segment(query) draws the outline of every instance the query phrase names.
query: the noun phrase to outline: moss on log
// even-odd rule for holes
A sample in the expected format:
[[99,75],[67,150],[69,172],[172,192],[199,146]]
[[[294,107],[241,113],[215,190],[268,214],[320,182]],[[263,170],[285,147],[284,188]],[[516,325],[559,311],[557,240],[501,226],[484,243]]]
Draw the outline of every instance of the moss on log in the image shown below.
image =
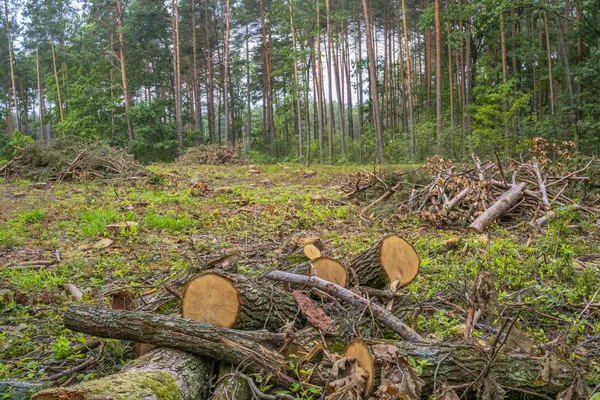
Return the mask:
[[180,350],[162,348],[158,348],[131,362],[119,373],[90,381],[70,387],[50,389],[40,392],[33,396],[31,400],[206,400],[209,396],[208,389],[210,380],[212,361]]

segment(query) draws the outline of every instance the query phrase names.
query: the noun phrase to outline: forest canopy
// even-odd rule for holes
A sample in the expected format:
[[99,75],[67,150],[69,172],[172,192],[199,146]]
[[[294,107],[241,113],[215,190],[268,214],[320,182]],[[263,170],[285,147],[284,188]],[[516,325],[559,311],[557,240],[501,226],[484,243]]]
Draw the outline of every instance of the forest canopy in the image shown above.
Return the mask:
[[517,157],[537,136],[557,144],[570,143],[579,153],[598,154],[600,143],[600,19],[597,0],[555,1],[455,0],[259,0],[254,2],[223,0],[26,0],[4,0],[4,26],[0,33],[0,161],[12,158],[13,149],[29,139],[46,140],[63,136],[77,136],[127,148],[140,162],[171,161],[188,147],[204,144],[240,144],[243,155],[257,162],[292,161],[330,163],[353,162],[419,162],[435,154],[462,160],[471,155]]

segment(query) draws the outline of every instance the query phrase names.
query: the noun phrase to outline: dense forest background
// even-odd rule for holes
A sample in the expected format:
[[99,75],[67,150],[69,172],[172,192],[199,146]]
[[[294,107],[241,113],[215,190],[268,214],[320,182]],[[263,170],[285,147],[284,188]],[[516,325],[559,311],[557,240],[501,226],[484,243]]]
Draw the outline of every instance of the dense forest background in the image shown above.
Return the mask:
[[8,159],[14,147],[31,138],[44,141],[57,136],[75,135],[126,147],[143,162],[172,160],[187,147],[203,143],[239,144],[243,153],[254,161],[347,162],[418,162],[434,154],[462,159],[474,152],[483,155],[518,156],[537,136],[558,144],[566,141],[579,152],[598,154],[600,147],[600,3],[596,0],[445,0],[170,0],[4,0],[4,27],[0,34],[0,159]]

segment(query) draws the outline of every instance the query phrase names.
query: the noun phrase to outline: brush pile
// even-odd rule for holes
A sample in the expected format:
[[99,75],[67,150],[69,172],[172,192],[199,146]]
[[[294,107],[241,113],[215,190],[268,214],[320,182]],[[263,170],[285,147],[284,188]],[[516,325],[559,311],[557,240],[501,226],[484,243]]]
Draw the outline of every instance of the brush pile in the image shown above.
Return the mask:
[[243,163],[243,160],[240,156],[241,145],[227,145],[200,145],[196,147],[189,148],[178,160],[178,163],[185,165],[238,165]]
[[[494,340],[472,342],[470,331],[465,331],[466,341],[443,342],[425,339],[412,327],[404,323],[406,304],[399,305],[401,292],[419,275],[420,259],[412,245],[398,235],[388,235],[354,257],[347,265],[321,254],[326,251],[317,237],[295,237],[285,247],[300,258],[296,264],[280,263],[279,269],[262,276],[244,275],[233,253],[184,270],[172,280],[140,296],[139,303],[102,308],[81,304],[72,305],[64,312],[64,326],[74,331],[96,336],[138,342],[139,357],[114,375],[73,386],[45,390],[34,395],[33,400],[59,399],[158,398],[167,381],[170,399],[197,400],[218,399],[308,399],[323,398],[329,400],[397,399],[416,400],[430,396],[457,399],[457,392],[470,396],[501,398],[506,391],[552,396],[569,389],[576,375],[567,363],[550,351],[547,359],[538,346],[507,347],[503,345],[517,330],[512,330],[517,318],[505,318],[501,328],[495,330]],[[469,311],[463,310],[465,318],[473,327],[494,308],[495,300],[493,278],[488,273],[473,286]],[[177,315],[158,314],[165,304],[178,302]]]
[[[410,213],[418,215],[422,221],[437,227],[464,228],[481,234],[494,220],[512,225],[525,222],[536,228],[540,228],[562,211],[573,210],[580,214],[595,215],[600,213],[600,197],[593,192],[595,184],[593,171],[598,168],[599,162],[595,158],[576,162],[572,158],[572,143],[566,142],[560,147],[551,145],[543,139],[537,138],[531,151],[532,157],[527,161],[510,160],[503,164],[499,160],[482,162],[478,157],[472,155],[472,163],[459,165],[454,161],[436,156],[428,160],[417,172],[420,177],[426,177],[417,184],[401,181],[401,177],[391,178],[383,174],[363,172],[352,176],[342,188],[349,198],[357,198],[363,191],[378,190],[378,197],[363,208],[363,214],[407,187],[401,197],[402,203],[394,205],[396,214],[405,215]],[[556,156],[563,162],[551,161],[550,155]]]
[[133,157],[124,150],[110,146],[104,142],[75,137],[60,137],[45,144],[38,142],[31,143],[19,150],[19,152],[11,161],[0,167],[0,176],[10,179],[16,178],[21,179],[59,181],[81,179],[129,179],[151,175],[149,171],[135,161]]

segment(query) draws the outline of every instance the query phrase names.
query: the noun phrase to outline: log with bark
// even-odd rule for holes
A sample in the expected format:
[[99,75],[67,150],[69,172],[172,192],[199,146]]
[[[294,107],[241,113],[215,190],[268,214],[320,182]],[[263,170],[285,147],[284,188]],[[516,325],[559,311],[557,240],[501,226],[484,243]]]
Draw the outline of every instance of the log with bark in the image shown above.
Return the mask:
[[521,183],[512,187],[502,196],[498,199],[494,205],[489,208],[474,221],[471,224],[468,228],[468,231],[473,232],[482,233],[486,228],[489,225],[494,221],[499,218],[507,211],[515,205],[521,198],[526,185],[525,183]]
[[211,271],[199,275],[191,279],[186,288],[181,301],[181,308],[183,317],[221,327],[251,330],[266,329],[278,332],[284,325],[297,322],[297,307],[292,295],[279,286],[238,274],[232,274],[219,271]]
[[212,360],[180,350],[167,348],[158,348],[131,362],[118,373],[70,387],[55,388],[42,391],[33,396],[31,400],[103,400],[112,399],[116,400],[133,398],[144,400],[158,399],[175,400],[207,400],[209,396],[210,379],[212,374]]
[[402,287],[408,285],[415,279],[419,272],[420,260],[418,255],[410,244],[405,240],[397,235],[391,235],[386,237],[353,259],[350,263],[348,268],[354,281],[357,281],[359,285],[380,289],[395,282],[397,287]]
[[179,349],[234,365],[245,365],[248,372],[271,373],[280,384],[287,385],[293,384],[293,380],[284,374],[286,362],[282,355],[272,350],[267,344],[283,344],[287,335],[263,331],[249,332],[217,327],[187,319],[136,311],[127,311],[96,308],[84,305],[70,305],[64,313],[64,326],[71,330],[101,337],[135,341]]

